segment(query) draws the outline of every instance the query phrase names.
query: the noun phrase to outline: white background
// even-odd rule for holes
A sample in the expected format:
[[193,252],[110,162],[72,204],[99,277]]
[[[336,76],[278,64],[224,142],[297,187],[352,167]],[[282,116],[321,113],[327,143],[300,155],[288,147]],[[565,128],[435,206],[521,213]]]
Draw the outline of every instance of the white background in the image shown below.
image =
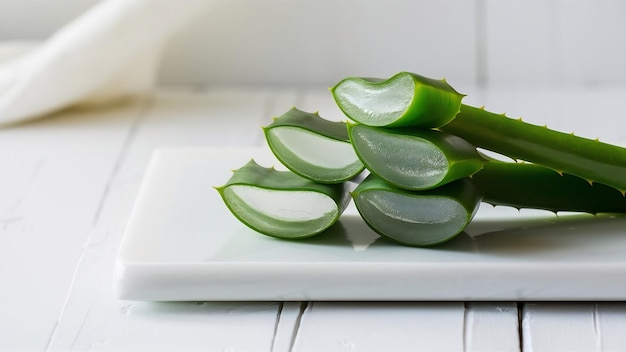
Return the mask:
[[[293,0],[217,0],[208,13],[179,36],[166,53],[161,73],[161,81],[167,83],[268,85],[319,84],[330,85],[347,75],[374,76],[386,77],[402,69],[437,78],[446,77],[455,87],[478,84],[495,85],[580,85],[617,84],[626,82],[626,39],[626,21],[622,20],[626,10],[626,2],[615,0],[538,0],[526,1],[504,0],[449,0],[437,1],[415,0],[321,0],[315,1]],[[95,4],[96,0],[0,0],[0,40],[31,39],[44,39],[65,23]]]

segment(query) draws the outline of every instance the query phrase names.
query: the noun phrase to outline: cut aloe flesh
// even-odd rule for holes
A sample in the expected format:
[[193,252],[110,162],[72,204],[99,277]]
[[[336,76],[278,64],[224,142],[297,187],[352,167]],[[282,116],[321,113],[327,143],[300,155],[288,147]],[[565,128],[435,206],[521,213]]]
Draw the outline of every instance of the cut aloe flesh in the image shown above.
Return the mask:
[[626,148],[621,147],[552,130],[544,126],[539,126],[526,123],[519,119],[512,119],[500,114],[491,113],[480,108],[463,105],[457,117],[441,129],[458,136],[477,146],[517,159],[528,161],[548,167],[559,172],[572,174],[591,182],[599,182],[613,187],[624,193],[626,189]]
[[612,187],[596,183],[592,184],[581,178],[567,174],[562,175],[548,168],[534,164],[496,161],[490,161],[485,164],[483,169],[472,177],[472,181],[483,197],[483,201],[495,205],[512,206],[518,208],[529,208],[550,210],[554,212],[563,211],[594,213],[626,213],[626,198],[619,191]]
[[430,128],[435,128],[444,125],[454,118],[459,111],[463,95],[454,90],[445,80],[435,80],[408,72],[401,72],[386,80],[368,78],[348,77],[338,83],[331,91],[338,106],[351,120],[370,126],[386,126],[390,127],[405,126],[414,126]]
[[272,168],[264,168],[252,160],[241,168],[234,171],[232,176],[222,187],[216,187],[226,205],[236,218],[249,227],[261,233],[269,236],[290,239],[295,239],[309,237],[320,233],[335,223],[346,207],[350,199],[349,193],[343,184],[319,184],[301,177],[289,171],[278,171]]
[[441,243],[449,240],[463,231],[473,218],[480,204],[480,197],[471,183],[468,179],[462,179],[433,190],[425,191],[408,191],[400,189],[371,174],[351,193],[360,215],[371,228],[382,236],[402,244],[412,246],[429,246]]
[[274,154],[287,168],[299,175],[317,182],[326,183],[339,183],[353,178],[363,170],[364,166],[355,153],[349,141],[346,124],[345,122],[333,122],[321,118],[318,113],[309,113],[293,108],[284,114],[274,119],[272,123],[264,128],[267,143]]
[[478,153],[475,147],[462,139],[453,135],[433,130],[412,128],[401,128],[389,129],[358,124],[349,126],[349,134],[355,151],[371,173],[376,175],[400,188],[411,190],[423,190],[438,187],[453,181],[470,176],[482,168],[484,160]]

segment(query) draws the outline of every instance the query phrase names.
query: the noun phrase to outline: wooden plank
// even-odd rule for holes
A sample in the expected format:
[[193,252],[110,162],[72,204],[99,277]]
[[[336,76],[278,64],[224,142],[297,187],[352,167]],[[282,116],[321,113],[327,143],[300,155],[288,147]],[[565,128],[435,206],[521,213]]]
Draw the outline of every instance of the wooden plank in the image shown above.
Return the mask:
[[301,322],[302,315],[308,304],[307,302],[282,302],[280,310],[273,341],[271,352],[289,352],[293,351],[295,340],[295,338]]
[[622,302],[601,302],[594,304],[594,313],[593,318],[595,322],[597,336],[598,334],[602,352],[603,351],[614,351],[623,350],[626,345],[626,334],[624,334],[624,328],[626,325],[626,303]]
[[570,303],[556,302],[554,303],[528,303],[524,306],[522,319],[524,351],[532,352],[551,351],[621,351],[626,345],[626,338],[623,333],[626,322],[626,304],[622,302],[608,302]]
[[150,156],[155,148],[167,146],[227,146],[258,145],[262,142],[260,125],[267,122],[266,116],[276,114],[274,107],[280,105],[279,100],[292,101],[294,92],[277,92],[270,97],[267,92],[260,90],[235,90],[193,91],[185,90],[168,91],[157,95],[142,120],[120,161],[119,171],[112,177],[110,190],[103,202],[103,209],[84,247],[82,259],[64,311],[50,345],[51,350],[82,350],[91,349],[114,350],[271,350],[280,304],[271,302],[189,303],[146,303],[115,300],[112,281],[116,254],[132,205]]
[[247,302],[171,302],[149,303],[142,302],[130,303],[115,302],[111,297],[110,290],[101,295],[96,295],[87,311],[78,312],[72,306],[71,313],[63,317],[62,325],[51,346],[51,350],[72,350],[147,351],[186,351],[197,350],[220,351],[252,351],[256,350],[269,351],[271,344],[278,303],[268,302],[261,303]]
[[356,302],[334,303],[311,302],[308,306],[303,315],[300,327],[296,337],[294,350],[299,352],[312,351],[404,351],[413,350],[447,351],[462,350],[463,346],[462,336],[464,315],[464,307],[462,303],[362,303]]
[[520,341],[518,321],[518,309],[516,303],[498,302],[500,303],[480,302],[467,302],[465,310],[464,345],[466,351],[520,351],[521,346]]
[[418,350],[437,351],[519,351],[519,344],[517,322],[517,311],[514,305],[508,304],[501,305],[488,303],[470,304],[466,307],[463,303],[409,302],[310,302],[303,313],[294,343],[294,351],[414,351]]
[[82,245],[92,230],[94,219],[100,208],[100,201],[107,189],[121,149],[141,108],[141,102],[136,101],[107,108],[65,111],[39,121],[0,129],[0,162],[2,169],[0,177],[0,280],[4,283],[0,291],[0,350],[44,350],[56,325],[74,275],[74,269],[80,257]]

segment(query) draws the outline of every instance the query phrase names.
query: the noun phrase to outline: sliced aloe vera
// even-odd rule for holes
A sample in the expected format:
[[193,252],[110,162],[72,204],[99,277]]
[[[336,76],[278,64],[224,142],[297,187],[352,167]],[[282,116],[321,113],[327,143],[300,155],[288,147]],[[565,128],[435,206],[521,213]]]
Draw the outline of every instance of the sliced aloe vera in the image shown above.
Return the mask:
[[338,83],[331,91],[338,106],[351,120],[370,126],[387,126],[391,127],[404,126],[415,126],[431,128],[439,127],[444,125],[454,118],[459,111],[463,95],[454,90],[445,80],[435,80],[408,72],[401,72],[386,80],[368,78],[348,77]]
[[411,190],[423,190],[438,187],[453,181],[470,176],[481,169],[484,161],[474,146],[462,139],[453,135],[429,129],[405,128],[389,129],[358,124],[349,126],[349,134],[356,153],[370,171],[385,180],[400,188]]
[[274,119],[272,123],[264,128],[267,143],[274,154],[287,168],[299,175],[317,182],[326,183],[339,183],[351,179],[363,170],[364,166],[355,153],[349,141],[346,125],[344,122],[333,122],[321,118],[318,113],[309,113],[293,108],[284,114]]
[[263,234],[274,237],[293,239],[309,237],[320,233],[335,223],[346,207],[350,199],[349,193],[343,184],[336,184],[332,185],[315,183],[288,171],[278,171],[272,168],[264,168],[252,160],[239,169],[234,171],[232,177],[222,186],[216,188],[230,211],[243,223],[249,227]]
[[332,90],[336,102],[348,117],[356,121],[373,126],[406,126],[435,127],[460,137],[477,146],[514,158],[539,164],[561,172],[578,176],[590,182],[607,184],[626,194],[626,148],[579,137],[572,134],[551,130],[544,126],[537,126],[523,122],[521,119],[512,119],[500,114],[491,113],[483,109],[461,104],[462,95],[457,93],[444,81],[437,81],[406,72],[402,72],[387,80],[349,77],[341,81]]
[[433,190],[423,191],[410,191],[402,190],[371,174],[352,193],[355,204],[361,216],[370,227],[382,236],[402,244],[412,246],[429,246],[441,243],[449,240],[463,231],[473,218],[480,204],[480,197],[471,183],[468,179],[461,179]]

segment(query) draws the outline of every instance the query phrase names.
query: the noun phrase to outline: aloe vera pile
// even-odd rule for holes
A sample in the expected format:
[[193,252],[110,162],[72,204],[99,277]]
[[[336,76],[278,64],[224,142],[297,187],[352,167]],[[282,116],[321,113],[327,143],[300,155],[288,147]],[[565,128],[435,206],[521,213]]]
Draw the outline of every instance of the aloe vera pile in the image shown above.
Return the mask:
[[[321,233],[335,223],[352,199],[364,221],[380,235],[399,243],[412,246],[429,246],[447,241],[463,231],[473,218],[481,202],[525,208],[592,213],[626,213],[626,149],[621,147],[552,130],[462,104],[463,95],[454,90],[445,80],[433,80],[410,72],[402,72],[386,80],[347,77],[330,90],[338,106],[351,122],[331,122],[318,115],[293,108],[264,128],[267,143],[274,154],[290,171],[283,171],[262,167],[252,161],[235,171],[225,185],[216,187],[231,212],[246,225],[265,235],[292,239],[309,237]],[[493,159],[479,153],[479,148],[504,155],[516,161],[507,162]]]

